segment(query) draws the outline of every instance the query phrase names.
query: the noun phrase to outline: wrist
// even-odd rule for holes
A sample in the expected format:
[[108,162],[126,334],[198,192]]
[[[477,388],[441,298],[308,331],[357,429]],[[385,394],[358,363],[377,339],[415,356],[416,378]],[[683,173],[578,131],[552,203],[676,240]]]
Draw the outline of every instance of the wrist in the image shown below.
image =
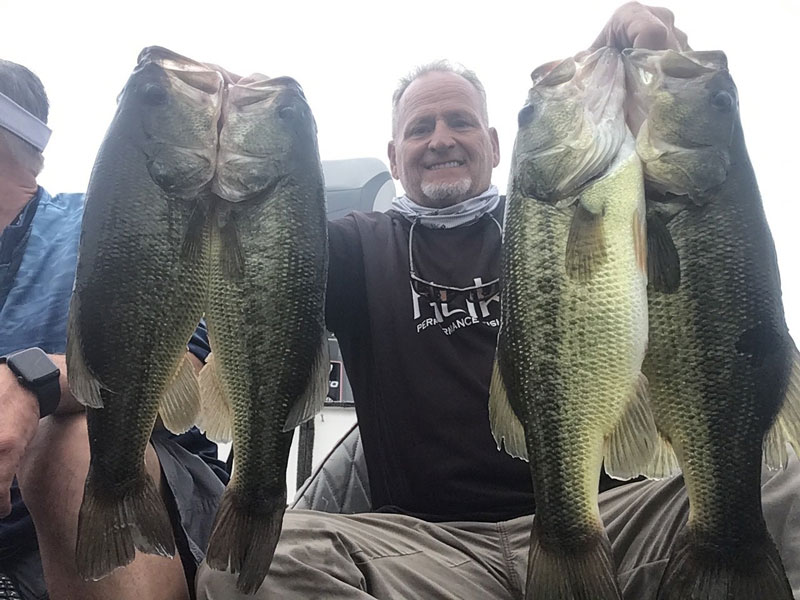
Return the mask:
[[61,398],[61,391],[60,380],[61,370],[40,348],[34,347],[9,354],[0,358],[0,362],[5,362],[21,386],[34,398],[38,405],[40,418],[50,415],[57,409]]

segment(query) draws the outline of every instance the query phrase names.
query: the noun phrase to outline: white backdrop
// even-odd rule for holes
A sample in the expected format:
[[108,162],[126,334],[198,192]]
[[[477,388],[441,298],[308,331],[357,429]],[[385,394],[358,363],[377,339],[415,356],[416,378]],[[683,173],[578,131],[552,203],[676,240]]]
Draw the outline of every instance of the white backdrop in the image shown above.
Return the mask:
[[[322,159],[374,156],[385,159],[390,130],[390,99],[398,79],[416,65],[442,57],[461,62],[478,73],[488,91],[490,120],[500,134],[502,163],[495,171],[495,182],[504,191],[518,113],[528,88],[530,71],[541,63],[571,55],[590,44],[620,1],[599,0],[443,2],[433,0],[282,2],[136,0],[131,2],[0,0],[0,57],[25,64],[41,77],[50,95],[52,136],[41,181],[51,192],[84,191],[98,145],[115,109],[115,100],[144,45],[161,45],[199,60],[215,62],[241,74],[257,71],[273,76],[290,74],[302,84],[317,120]],[[743,127],[778,250],[788,323],[796,337],[800,337],[800,270],[796,263],[800,212],[796,182],[799,129],[796,40],[800,37],[800,4],[795,0],[765,0],[753,3],[733,3],[728,0],[672,0],[668,4],[695,50],[724,49],[739,89]]]

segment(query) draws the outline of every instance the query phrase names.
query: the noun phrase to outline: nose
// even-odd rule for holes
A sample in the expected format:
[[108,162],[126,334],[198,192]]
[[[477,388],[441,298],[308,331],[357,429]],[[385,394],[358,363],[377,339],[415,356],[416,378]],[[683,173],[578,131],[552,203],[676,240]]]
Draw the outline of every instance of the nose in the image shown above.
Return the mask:
[[452,149],[456,144],[455,139],[450,128],[444,121],[437,121],[433,132],[429,140],[429,148],[436,152]]

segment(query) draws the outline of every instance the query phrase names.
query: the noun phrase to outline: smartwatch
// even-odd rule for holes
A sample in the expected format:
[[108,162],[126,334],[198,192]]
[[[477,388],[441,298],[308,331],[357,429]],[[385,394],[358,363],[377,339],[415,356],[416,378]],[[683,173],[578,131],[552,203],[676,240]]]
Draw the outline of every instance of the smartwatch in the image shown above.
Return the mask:
[[0,356],[0,363],[5,362],[23,386],[34,393],[39,403],[40,418],[50,415],[55,411],[59,404],[61,393],[59,378],[60,370],[41,348],[34,347],[12,353],[5,356]]

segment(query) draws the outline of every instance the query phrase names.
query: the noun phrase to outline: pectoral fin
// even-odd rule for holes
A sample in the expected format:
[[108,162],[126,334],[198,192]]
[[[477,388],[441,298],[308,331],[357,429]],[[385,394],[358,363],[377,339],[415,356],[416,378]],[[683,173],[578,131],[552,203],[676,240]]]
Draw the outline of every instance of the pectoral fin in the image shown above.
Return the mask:
[[497,360],[494,361],[489,398],[489,416],[491,430],[499,451],[504,447],[506,452],[513,457],[529,461],[524,428],[514,411],[508,399],[507,392]]
[[331,367],[330,362],[327,336],[325,332],[321,339],[312,370],[306,389],[302,396],[296,400],[291,408],[283,429],[284,432],[291,431],[302,423],[312,418],[321,411],[328,391],[330,371]]
[[567,241],[566,254],[566,267],[569,277],[581,282],[588,281],[606,260],[607,254],[603,218],[602,213],[595,213],[588,210],[580,200],[576,205],[572,219]]
[[231,404],[222,387],[218,371],[218,365],[213,351],[206,359],[206,363],[199,375],[199,383],[201,403],[201,410],[198,420],[198,426],[210,440],[217,442],[228,442],[232,440],[232,429],[233,417]]
[[661,479],[673,476],[679,474],[681,471],[680,465],[672,445],[663,437],[659,434],[657,438],[655,451],[651,460],[642,471],[641,474],[650,479]]
[[66,353],[67,373],[69,387],[74,397],[82,404],[89,407],[98,409],[104,407],[100,391],[101,383],[90,371],[86,365],[83,354],[81,339],[77,322],[79,311],[78,294],[73,294],[71,301],[68,322],[68,328]]
[[195,208],[190,218],[184,238],[181,251],[181,259],[190,263],[197,263],[201,258],[208,243],[208,239],[206,235],[206,211],[201,201],[197,201]]
[[647,265],[648,281],[656,292],[673,293],[677,291],[680,285],[680,260],[670,233],[661,218],[655,214],[647,214]]
[[764,447],[764,458],[768,468],[777,469],[785,468],[788,462],[787,443],[791,446],[800,458],[800,353],[793,345],[792,352],[793,359],[784,401],[779,413],[775,419],[772,427],[765,438]]
[[617,479],[630,479],[641,475],[651,461],[656,450],[658,435],[647,395],[647,379],[640,373],[634,384],[631,395],[624,412],[613,431],[606,437],[604,452],[605,469],[610,476]]
[[160,402],[159,411],[166,428],[173,433],[182,433],[194,426],[200,411],[200,391],[195,370],[188,356],[184,355],[176,372],[169,383],[169,387]]
[[237,228],[235,220],[231,211],[220,210],[217,215],[217,225],[219,229],[220,245],[220,254],[219,259],[221,263],[222,273],[225,278],[230,281],[240,281],[244,275],[244,259]]

